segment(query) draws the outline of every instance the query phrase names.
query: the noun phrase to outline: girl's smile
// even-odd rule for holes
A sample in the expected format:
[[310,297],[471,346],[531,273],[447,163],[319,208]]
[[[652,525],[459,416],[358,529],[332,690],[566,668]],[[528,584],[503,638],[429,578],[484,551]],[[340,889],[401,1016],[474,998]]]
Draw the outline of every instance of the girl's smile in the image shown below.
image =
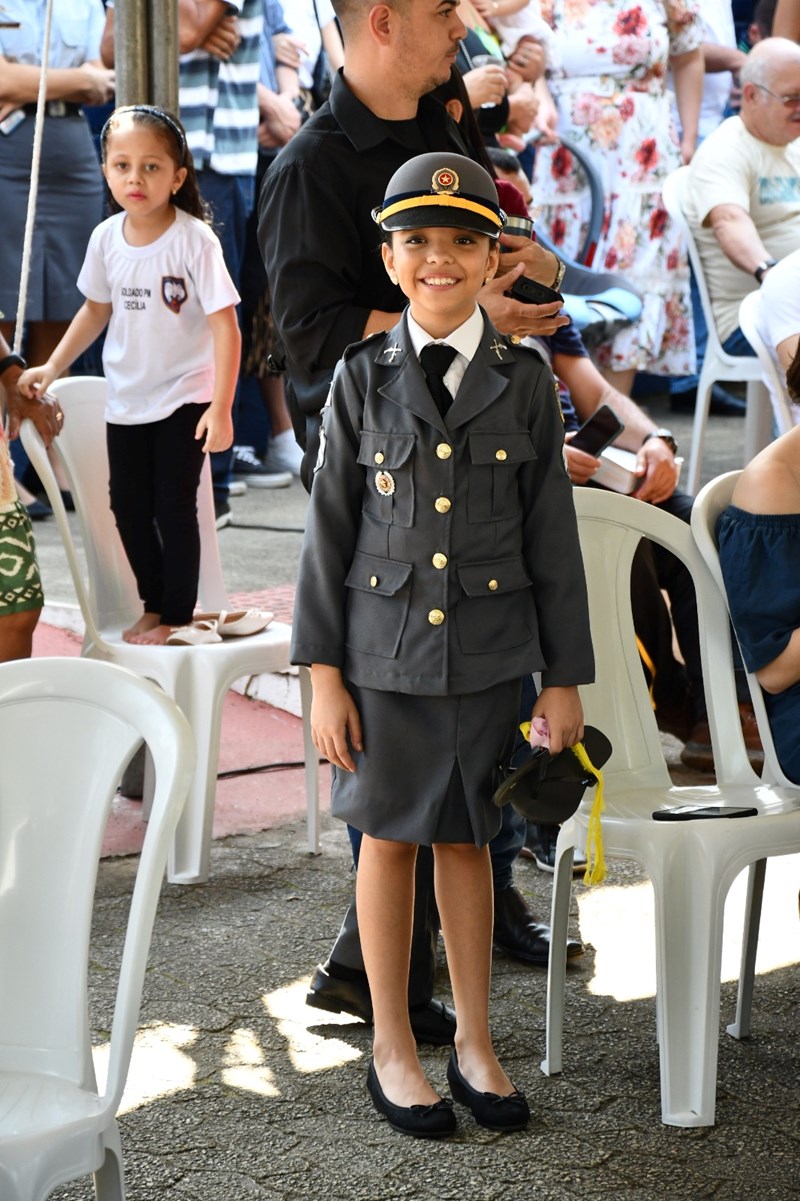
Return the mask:
[[444,337],[469,318],[474,308],[477,295],[486,282],[495,275],[499,258],[499,248],[488,236],[460,228],[432,226],[414,230],[394,231],[390,245],[385,243],[382,248],[383,260],[390,277],[395,278],[409,302],[414,319],[434,337]]

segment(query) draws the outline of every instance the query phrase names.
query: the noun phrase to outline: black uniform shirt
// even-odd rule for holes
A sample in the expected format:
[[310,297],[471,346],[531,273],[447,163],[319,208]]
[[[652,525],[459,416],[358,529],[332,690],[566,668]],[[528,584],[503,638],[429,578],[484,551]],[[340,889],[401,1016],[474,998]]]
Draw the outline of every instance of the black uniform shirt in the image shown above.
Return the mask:
[[390,282],[380,255],[381,233],[371,218],[371,209],[381,203],[387,183],[396,170],[411,157],[438,149],[467,154],[457,127],[440,103],[427,95],[420,100],[416,119],[398,122],[383,121],[354,96],[340,73],[334,80],[330,100],[307,122],[276,158],[265,178],[259,202],[258,238],[269,281],[272,311],[285,352],[290,387],[289,398],[305,415],[318,415],[324,405],[334,369],[347,346],[360,340],[370,311],[400,312],[406,303],[400,289]]

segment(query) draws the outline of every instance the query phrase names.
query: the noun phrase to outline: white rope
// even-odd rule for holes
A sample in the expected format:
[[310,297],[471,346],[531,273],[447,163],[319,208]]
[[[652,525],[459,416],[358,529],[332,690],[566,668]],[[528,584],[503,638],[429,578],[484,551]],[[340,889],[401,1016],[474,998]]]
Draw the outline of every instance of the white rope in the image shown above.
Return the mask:
[[17,355],[21,352],[26,308],[38,190],[42,137],[44,125],[47,74],[49,55],[53,0],[47,0],[40,76],[34,132],[30,187],[22,256],[21,273],[13,350]]

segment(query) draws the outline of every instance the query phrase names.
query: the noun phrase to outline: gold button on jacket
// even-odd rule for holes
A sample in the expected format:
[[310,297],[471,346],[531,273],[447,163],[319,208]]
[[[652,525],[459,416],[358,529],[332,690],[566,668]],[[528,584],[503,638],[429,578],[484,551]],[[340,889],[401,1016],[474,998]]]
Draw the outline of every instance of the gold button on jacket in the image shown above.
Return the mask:
[[432,558],[432,563],[435,568],[440,570],[445,568],[448,564],[448,560],[446,555],[440,552],[436,552]]
[[383,453],[379,451],[379,452],[375,453],[374,458],[375,463],[380,465],[385,461],[385,457]]
[[499,585],[497,579],[490,579],[488,582],[488,586],[489,590],[494,591],[498,589]]
[[495,454],[496,459],[499,461],[506,461],[507,457],[507,452],[503,449],[498,449]]
[[442,514],[449,512],[452,503],[450,499],[446,497],[439,497],[435,502],[435,507],[436,511]]
[[433,609],[428,614],[428,622],[434,626],[438,626],[444,623],[445,619],[445,615],[440,609]]
[[436,453],[437,457],[443,460],[450,458],[452,454],[452,447],[446,443],[439,443],[436,448]]

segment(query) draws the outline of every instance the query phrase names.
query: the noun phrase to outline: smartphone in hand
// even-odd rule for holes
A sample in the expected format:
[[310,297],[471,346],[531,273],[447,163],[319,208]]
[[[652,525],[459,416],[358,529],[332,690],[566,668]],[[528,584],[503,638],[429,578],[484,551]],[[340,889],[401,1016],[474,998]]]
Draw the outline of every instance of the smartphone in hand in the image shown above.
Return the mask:
[[625,427],[613,409],[609,405],[603,404],[596,411],[578,430],[568,443],[569,446],[596,457],[622,433]]
[[530,279],[523,275],[517,278],[507,294],[520,302],[540,305],[558,302],[563,304],[563,295],[554,289]]

